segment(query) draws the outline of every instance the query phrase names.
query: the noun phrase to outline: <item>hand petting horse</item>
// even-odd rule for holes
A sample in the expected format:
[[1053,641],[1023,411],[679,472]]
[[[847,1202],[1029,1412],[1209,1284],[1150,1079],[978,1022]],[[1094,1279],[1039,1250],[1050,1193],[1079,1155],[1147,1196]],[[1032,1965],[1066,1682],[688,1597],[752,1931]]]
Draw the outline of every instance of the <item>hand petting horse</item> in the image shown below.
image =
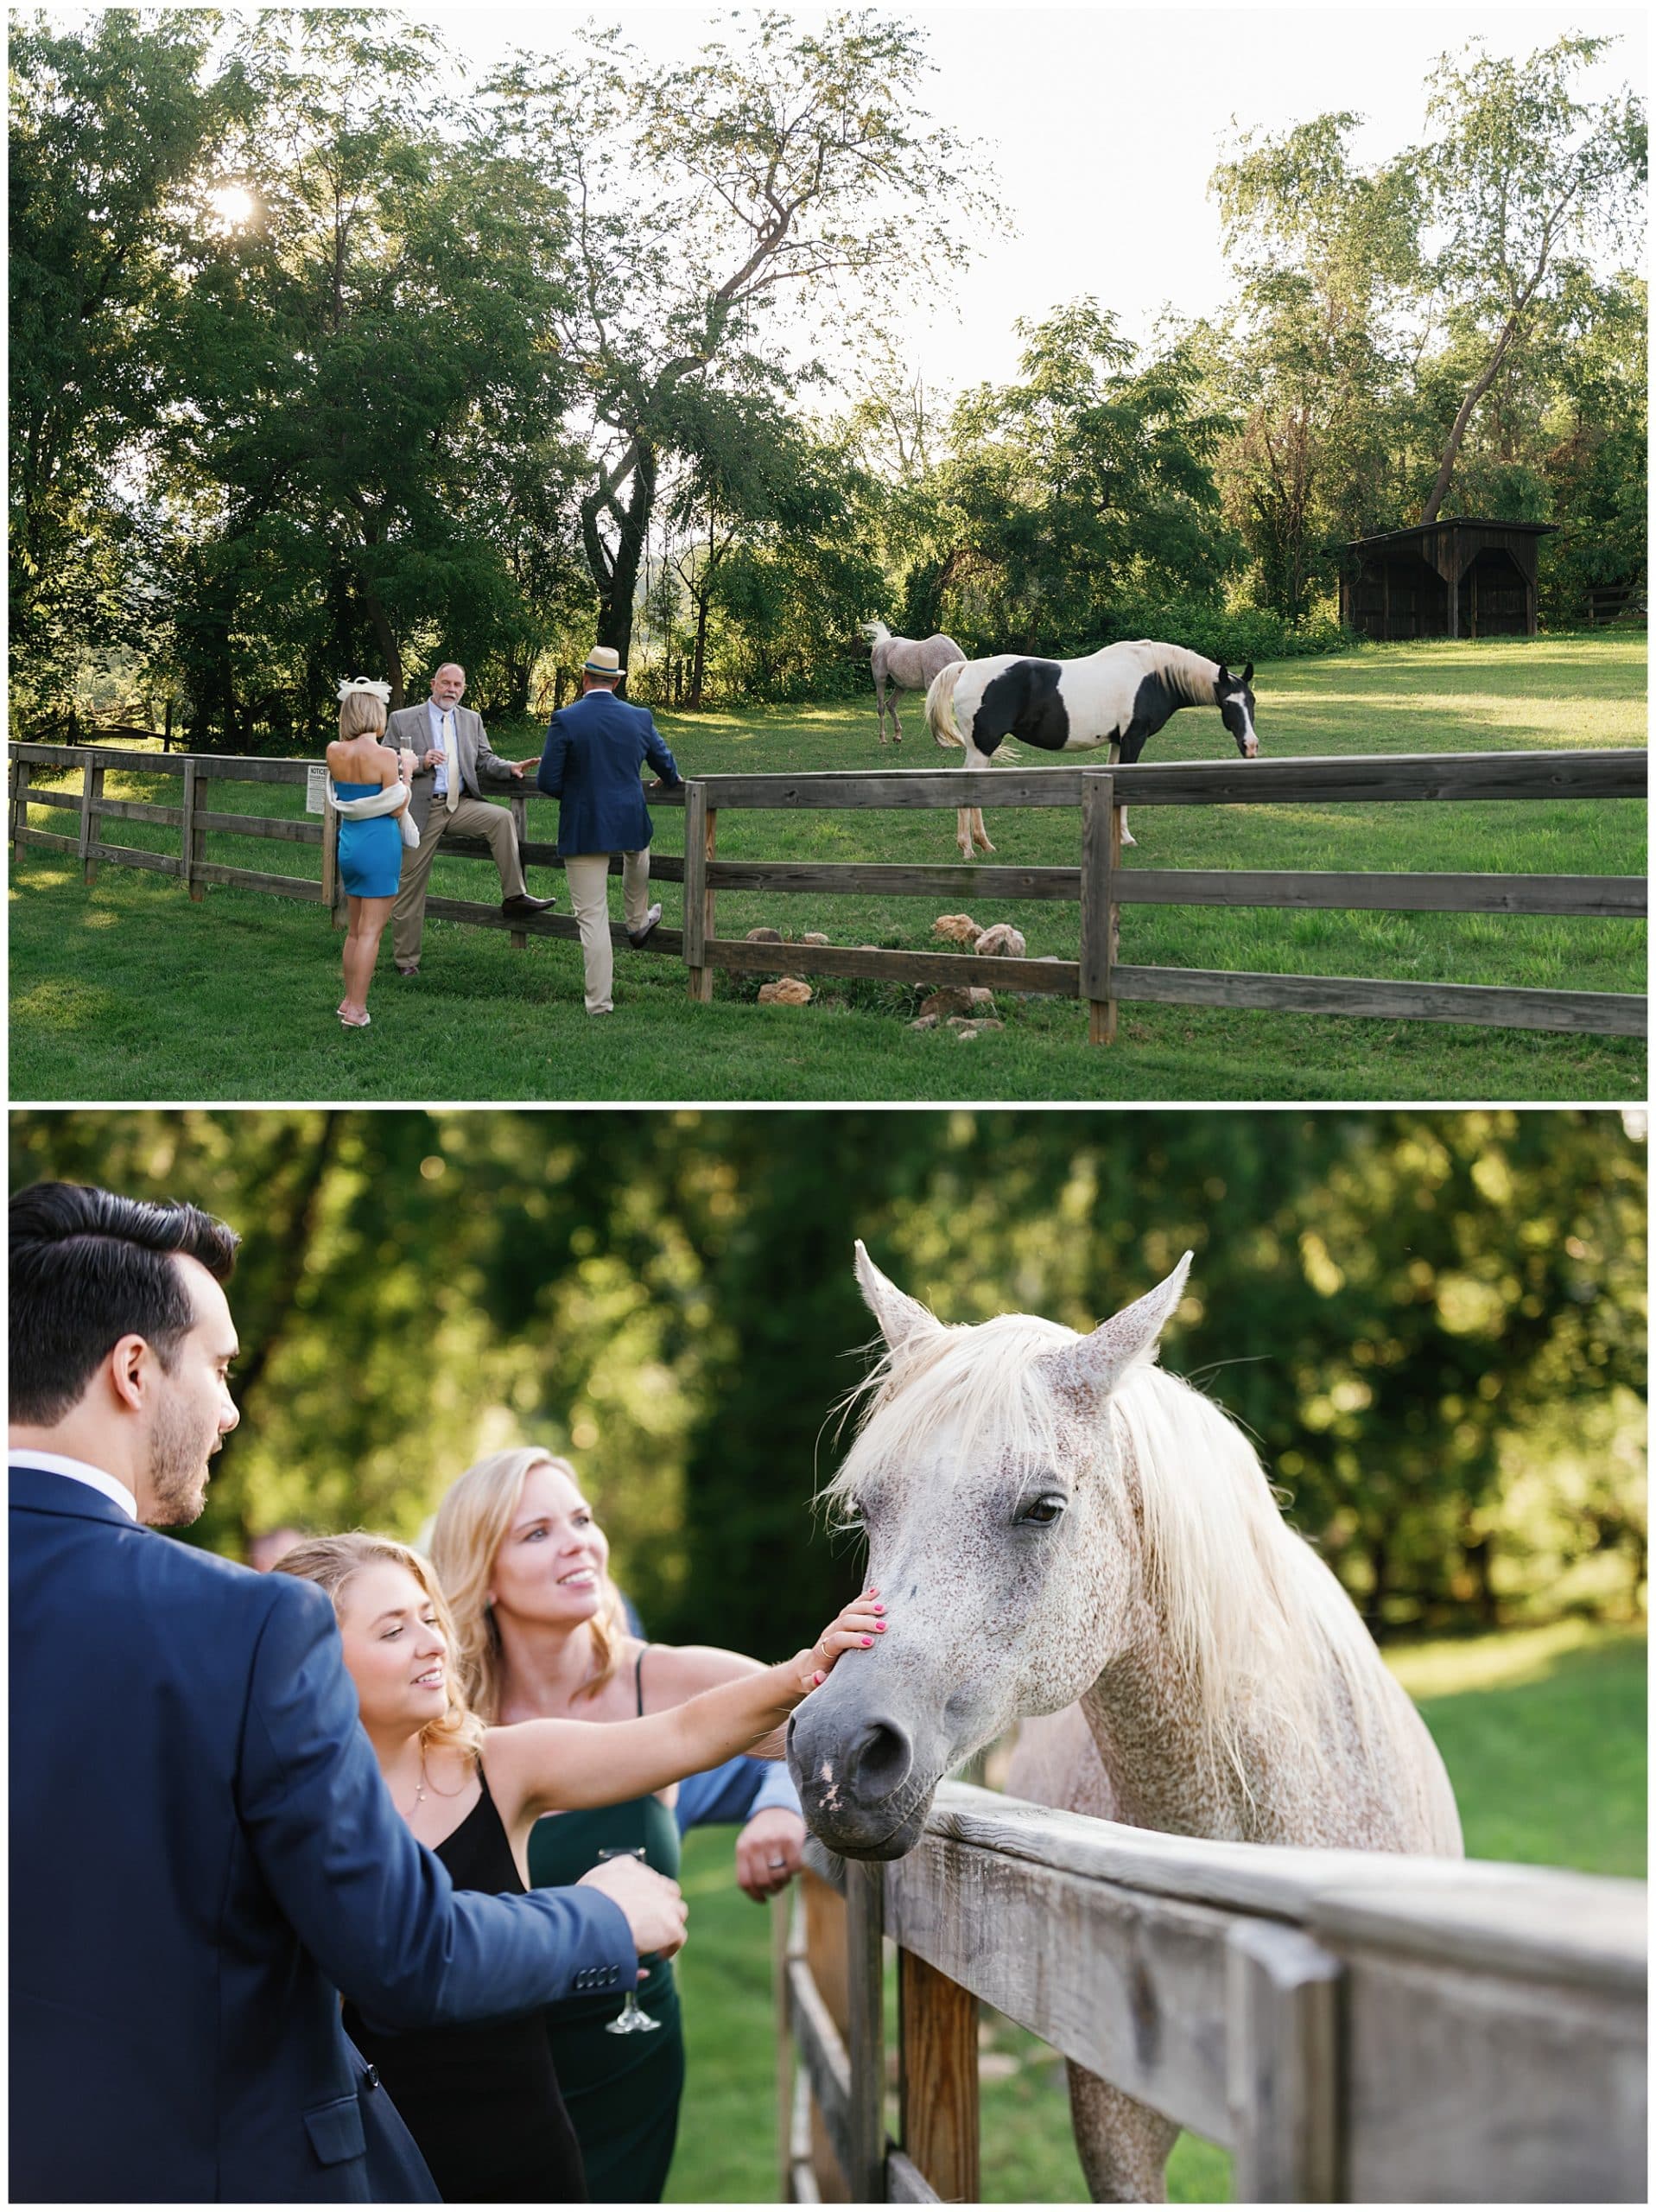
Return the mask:
[[[888,1281],[856,1246],[857,1278],[885,1340],[886,1352],[861,1389],[860,1431],[825,1497],[868,1541],[868,1575],[901,1609],[879,1645],[814,1693],[789,1725],[789,1758],[808,1823],[830,1850],[872,1860],[902,1857],[921,1837],[938,1781],[1023,1715],[1069,1714],[1048,1749],[1047,1802],[1177,1835],[1460,1857],[1462,1844],[1453,1792],[1433,1741],[1329,1568],[1283,1520],[1248,1439],[1214,1403],[1154,1365],[1158,1337],[1180,1303],[1190,1255],[1161,1285],[1086,1336],[1028,1314],[949,1327]],[[1095,2199],[1159,2199],[1176,2124],[1072,2066],[1078,2147]]]
[[[967,658],[961,648],[946,634],[936,632],[923,641],[895,637],[883,622],[875,621],[863,625],[863,635],[872,642],[871,664],[877,699],[879,737],[883,745],[885,741],[885,719],[888,709],[887,690],[927,690],[942,670],[952,664],[963,664]],[[896,743],[901,743],[902,734],[895,695],[888,702]]]
[[[1137,761],[1147,740],[1177,710],[1190,704],[1215,706],[1244,759],[1258,756],[1251,661],[1239,677],[1220,664],[1172,644],[1141,640],[1114,644],[1085,658],[1065,661],[1006,655],[945,665],[931,682],[925,704],[926,720],[938,745],[964,747],[968,768],[989,767],[999,747],[1008,739],[1050,752],[1069,752],[1117,744],[1123,764]],[[962,860],[993,849],[979,809],[961,808],[956,838]],[[1123,845],[1133,845],[1122,809]]]

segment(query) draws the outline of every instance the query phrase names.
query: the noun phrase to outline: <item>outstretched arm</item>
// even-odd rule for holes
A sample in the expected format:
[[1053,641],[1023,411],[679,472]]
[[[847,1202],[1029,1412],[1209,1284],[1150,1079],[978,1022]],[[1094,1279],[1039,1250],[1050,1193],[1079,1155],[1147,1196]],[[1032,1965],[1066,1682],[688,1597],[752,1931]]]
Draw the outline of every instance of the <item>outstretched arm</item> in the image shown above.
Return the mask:
[[742,1751],[782,1724],[847,1651],[868,1647],[884,1630],[884,1607],[872,1588],[844,1608],[816,1643],[786,1662],[720,1685],[666,1711],[612,1724],[542,1719],[490,1730],[484,1756],[492,1789],[508,1830],[545,1812],[611,1804],[650,1792]]

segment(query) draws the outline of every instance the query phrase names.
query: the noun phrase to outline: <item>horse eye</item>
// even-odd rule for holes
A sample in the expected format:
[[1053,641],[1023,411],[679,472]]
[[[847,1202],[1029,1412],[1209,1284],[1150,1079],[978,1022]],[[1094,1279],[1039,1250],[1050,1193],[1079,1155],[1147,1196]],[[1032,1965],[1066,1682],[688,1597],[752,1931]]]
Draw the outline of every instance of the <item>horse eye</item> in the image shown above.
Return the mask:
[[1035,1499],[1024,1508],[1018,1516],[1020,1522],[1044,1526],[1051,1524],[1060,1517],[1065,1508],[1066,1502],[1062,1497],[1048,1494]]

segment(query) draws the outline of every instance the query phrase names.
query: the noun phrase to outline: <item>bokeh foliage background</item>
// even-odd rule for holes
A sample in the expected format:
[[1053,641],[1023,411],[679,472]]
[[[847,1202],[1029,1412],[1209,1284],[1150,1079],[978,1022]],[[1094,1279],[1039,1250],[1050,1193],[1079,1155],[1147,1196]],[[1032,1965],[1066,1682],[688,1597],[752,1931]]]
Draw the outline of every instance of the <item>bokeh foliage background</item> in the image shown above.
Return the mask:
[[231,1220],[246,1239],[232,1295],[244,1350],[235,1389],[244,1412],[193,1538],[237,1556],[262,1528],[370,1526],[415,1536],[448,1481],[481,1452],[531,1439],[575,1459],[612,1539],[615,1567],[656,1637],[710,1640],[771,1655],[840,1598],[854,1567],[811,1512],[812,1492],[836,1465],[832,1409],[856,1379],[871,1329],[850,1269],[857,1235],[896,1281],[953,1321],[1018,1307],[1085,1328],[1145,1290],[1193,1247],[1191,1288],[1164,1342],[1164,1358],[1248,1426],[1296,1525],[1316,1540],[1382,1637],[1580,1612],[1627,1618],[1644,1605],[1645,1159],[1642,1128],[1608,1111],[499,1111],[89,1109],[12,1115],[13,1185],[49,1175],[194,1199]]

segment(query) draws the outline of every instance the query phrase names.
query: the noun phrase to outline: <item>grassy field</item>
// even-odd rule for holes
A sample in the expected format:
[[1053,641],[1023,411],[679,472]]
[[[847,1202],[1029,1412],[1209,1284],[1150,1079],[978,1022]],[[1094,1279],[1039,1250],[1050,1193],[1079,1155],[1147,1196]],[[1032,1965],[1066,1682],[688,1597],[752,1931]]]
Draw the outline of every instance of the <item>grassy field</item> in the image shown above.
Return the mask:
[[[1418,1700],[1456,1783],[1469,1853],[1639,1877],[1646,1871],[1646,1645],[1642,1633],[1569,1624],[1388,1652],[1393,1670]],[[669,2195],[675,2202],[776,2201],[774,2043],[766,1917],[733,1887],[730,1832],[707,1829],[688,1838],[683,1880],[691,1901],[691,1938],[681,1964],[689,2052],[689,2082]],[[1026,2032],[986,2012],[980,2031],[984,2200],[1044,2202],[1085,2202],[1087,2194],[1069,2135],[1063,2063]],[[1181,2138],[1170,2164],[1170,2195],[1179,2202],[1228,2200],[1228,2156],[1189,2134]]]
[[[1071,1001],[1000,999],[1005,1030],[973,1039],[908,1029],[917,995],[905,986],[822,982],[809,1008],[759,1008],[757,979],[720,978],[713,1005],[691,1006],[677,958],[622,953],[615,1018],[590,1023],[581,1008],[579,949],[544,938],[516,953],[501,933],[431,923],[420,981],[401,983],[384,954],[371,1031],[346,1034],[334,1023],[339,943],[316,908],[239,889],[215,887],[196,906],[168,879],[106,865],[89,892],[72,859],[30,851],[13,869],[11,924],[12,1096],[28,1099],[956,1099],[1632,1098],[1646,1093],[1643,1042],[1434,1024],[1127,1006],[1114,1048],[1088,1047],[1084,1010]],[[1379,648],[1262,668],[1256,677],[1262,748],[1269,757],[1642,745],[1646,653],[1642,635]],[[1126,907],[1121,957],[1146,964],[1627,991],[1644,987],[1643,925],[1556,918]],[[1636,874],[1646,866],[1642,804],[1556,804],[1138,810],[1131,865]],[[869,703],[660,718],[685,772],[945,766],[912,712],[902,751],[879,747]],[[729,814],[720,829],[720,857],[946,863],[954,858],[952,814]],[[719,931],[823,930],[834,942],[926,948],[940,900],[720,893]],[[1074,866],[1080,838],[1072,810],[990,811],[999,862]],[[972,901],[978,921],[1014,921],[1034,956],[1076,957],[1077,910],[1050,902]],[[269,872],[320,874],[317,849],[213,833],[208,858]],[[1190,712],[1153,741],[1151,761],[1220,757],[1229,747],[1215,715]],[[214,785],[216,810],[297,814],[299,790]],[[433,872],[438,895],[492,898],[488,863],[447,861]],[[180,779],[111,771],[106,795],[177,804]],[[155,824],[108,823],[117,840],[175,852],[178,834]],[[682,813],[658,808],[657,851],[682,851]],[[538,731],[495,729],[508,758],[538,751]],[[555,803],[533,798],[530,836],[554,836]],[[38,810],[32,826],[63,832],[73,817]]]

